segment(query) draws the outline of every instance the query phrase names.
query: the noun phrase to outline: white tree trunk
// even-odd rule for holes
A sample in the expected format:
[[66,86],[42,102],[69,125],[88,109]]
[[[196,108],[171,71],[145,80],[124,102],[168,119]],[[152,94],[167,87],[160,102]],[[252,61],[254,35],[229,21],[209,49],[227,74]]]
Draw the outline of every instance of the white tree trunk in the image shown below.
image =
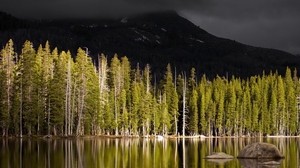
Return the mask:
[[186,79],[186,75],[184,72],[184,76],[183,91],[183,118],[182,122],[183,122],[182,132],[182,136],[185,136],[186,120],[186,92],[187,88],[186,84],[187,86],[186,82],[187,83]]

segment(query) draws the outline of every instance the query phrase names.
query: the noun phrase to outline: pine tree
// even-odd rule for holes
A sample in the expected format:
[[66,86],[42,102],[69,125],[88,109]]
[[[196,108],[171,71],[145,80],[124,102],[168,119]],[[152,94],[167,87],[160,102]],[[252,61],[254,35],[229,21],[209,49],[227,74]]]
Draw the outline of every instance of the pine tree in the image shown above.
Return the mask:
[[262,88],[263,88],[261,92],[261,122],[262,130],[261,128],[262,133],[266,134],[270,134],[270,117],[268,109],[268,97],[269,83],[267,77],[263,76],[262,84]]
[[278,122],[277,118],[278,120],[277,114],[278,116],[277,101],[277,84],[275,83],[274,82],[270,88],[270,91],[269,91],[271,94],[269,106],[270,122],[270,130],[271,134],[277,134],[278,132],[277,127],[278,123],[276,122]]
[[[72,107],[74,103],[71,101],[75,99],[71,97],[75,97],[75,93],[74,95],[72,91],[73,85],[71,84],[76,83],[71,81],[73,81],[72,78],[74,63],[71,57],[71,56],[70,52],[67,52],[67,60],[66,65],[67,63],[66,70],[66,75],[65,82],[66,80],[65,89],[65,128],[65,135],[72,135],[73,117],[74,110],[72,109],[75,107]],[[54,62],[56,60],[54,54],[52,54],[54,58]],[[74,89],[75,91],[75,86]]]
[[187,109],[186,105],[187,101],[186,98],[187,100],[186,96],[187,98],[187,82],[186,75],[185,73],[181,76],[183,76],[183,86],[182,90],[183,96],[182,94],[183,99],[182,104],[183,102],[182,111],[182,136],[185,136],[185,132],[187,125]]
[[251,130],[252,117],[251,112],[252,112],[251,105],[251,96],[250,91],[249,82],[248,79],[245,85],[243,91],[244,89],[243,98],[243,103],[242,107],[243,107],[242,111],[243,115],[243,119],[242,121],[244,124],[244,129],[243,127],[244,133],[245,135],[249,135],[249,134]]
[[99,88],[99,110],[99,114],[97,117],[97,119],[99,127],[104,128],[104,126],[107,121],[104,117],[107,112],[104,107],[108,105],[109,87],[107,83],[108,81],[108,65],[107,58],[102,54],[98,59],[99,61],[98,66],[98,70]]
[[53,78],[50,82],[50,90],[49,97],[51,112],[49,115],[47,112],[47,121],[50,116],[49,121],[48,130],[48,134],[50,134],[50,130],[51,125],[54,128],[59,128],[63,126],[64,119],[66,110],[66,100],[66,96],[67,76],[67,69],[69,57],[68,53],[62,52],[56,61],[55,60],[54,67]]
[[120,107],[121,105],[121,110],[122,134],[124,134],[124,133],[128,135],[129,133],[129,113],[130,113],[128,108],[130,105],[131,92],[130,91],[130,81],[131,83],[130,72],[131,70],[130,63],[127,57],[125,56],[121,58],[121,72],[119,73],[123,73],[121,75],[123,81],[121,93],[121,102]]
[[147,64],[143,72],[143,80],[141,88],[142,88],[142,93],[140,94],[144,95],[142,100],[141,103],[142,107],[141,108],[141,116],[143,131],[143,135],[148,135],[150,131],[150,122],[152,107],[151,105],[152,101],[151,87],[151,81],[150,74],[151,76],[150,70],[150,66],[148,65]]
[[30,41],[26,41],[24,44],[20,60],[21,62],[21,74],[22,80],[21,84],[22,90],[22,101],[22,113],[24,121],[24,126],[27,131],[27,134],[31,136],[33,127],[36,126],[37,122],[36,114],[33,112],[37,112],[33,108],[36,102],[33,101],[34,89],[34,70],[35,69],[31,68],[35,66],[35,59],[36,53]]
[[283,135],[285,133],[286,123],[286,111],[285,94],[284,83],[282,78],[283,77],[279,76],[277,78],[277,100],[278,98],[277,105],[278,113],[277,118],[278,122],[277,129],[279,130],[279,134]]
[[190,134],[194,134],[192,135],[198,134],[198,98],[198,93],[196,89],[196,77],[195,70],[193,67],[191,70],[191,74],[189,80],[189,90],[188,94],[189,100],[189,114],[190,112],[189,119],[189,128]]
[[15,58],[15,54],[13,46],[14,45],[12,40],[10,39],[3,50],[2,48],[2,50],[0,54],[0,99],[0,125],[2,129],[2,134],[3,136],[8,135],[9,126],[11,122],[10,120],[10,116],[12,116],[12,98],[13,94],[14,74],[14,70],[15,64],[14,60]]
[[47,66],[49,65],[45,64],[44,66],[43,58],[46,53],[45,53],[43,48],[41,44],[38,49],[36,54],[35,59],[33,70],[33,77],[34,81],[33,82],[33,94],[31,95],[33,100],[34,103],[35,101],[35,106],[32,108],[34,116],[37,122],[37,126],[36,133],[38,134],[40,133],[41,121],[43,120],[44,108],[45,104],[44,103],[45,98],[43,92],[45,89],[47,84],[45,83],[47,82],[43,77],[43,73],[42,66],[48,67]]
[[170,64],[168,64],[167,67],[164,79],[163,91],[166,96],[167,107],[169,114],[170,112],[169,116],[173,116],[171,120],[170,118],[171,123],[175,123],[173,124],[172,125],[172,129],[174,134],[177,134],[177,130],[178,110],[178,96],[176,91],[175,86],[173,82],[173,76]]
[[168,111],[167,100],[165,92],[161,97],[160,95],[160,105],[161,117],[162,129],[162,133],[163,135],[167,135],[171,126],[170,115]]
[[297,113],[296,104],[297,106],[296,99],[297,96],[296,96],[294,83],[292,78],[291,71],[288,67],[286,70],[285,78],[286,94],[286,111],[287,109],[286,115],[288,127],[287,133],[290,135],[293,134],[295,134],[297,130]]
[[240,78],[236,78],[235,80],[234,78],[234,85],[236,93],[236,112],[234,116],[234,123],[235,121],[234,128],[234,135],[242,135],[243,129],[243,125],[244,123],[242,121],[244,117],[244,113],[243,115],[242,111],[243,92],[242,87],[242,82]]
[[295,87],[296,103],[297,110],[296,111],[296,118],[298,119],[297,122],[297,132],[299,135],[300,129],[300,118],[299,113],[300,115],[299,101],[300,85],[299,79],[298,76],[297,69],[294,69],[293,75],[293,79]]
[[120,113],[120,109],[119,96],[121,92],[122,88],[122,84],[123,82],[121,74],[121,65],[120,61],[117,56],[116,54],[112,59],[111,61],[110,68],[110,80],[109,84],[111,87],[111,92],[114,93],[109,95],[113,96],[114,117],[115,119],[114,125],[115,127],[115,135],[119,135],[119,131]]
[[[52,54],[48,40],[43,49],[42,61],[41,76],[41,82],[42,80],[41,89],[41,95],[40,95],[42,108],[41,107],[38,119],[38,123],[42,123],[44,116],[44,114],[47,114],[48,118],[51,111],[50,100],[50,83],[53,78],[54,68],[54,60],[57,60],[58,58],[57,48],[53,50]],[[39,125],[38,127],[38,133],[40,130]]]
[[190,134],[194,135],[198,134],[198,103],[197,105],[198,99],[198,94],[196,90],[194,90],[196,89],[192,90],[192,93],[190,97],[189,104],[189,109],[190,107],[189,114],[190,112],[189,119],[189,128]]
[[84,112],[85,110],[84,121],[84,130],[85,134],[90,134],[95,136],[98,131],[98,124],[97,119],[100,113],[100,104],[99,85],[99,81],[97,71],[94,65],[93,65],[90,57],[86,58],[88,59],[86,67],[86,74],[85,72],[86,78],[86,92],[85,103],[85,107]]
[[153,96],[152,105],[152,116],[153,130],[154,135],[155,135],[160,131],[159,129],[161,126],[161,113],[159,111],[159,105],[155,96]]
[[220,77],[217,77],[216,81],[215,79],[214,82],[214,88],[213,95],[214,101],[215,101],[217,106],[216,115],[216,127],[217,131],[215,131],[218,135],[223,134],[223,128],[224,116],[223,118],[224,113],[225,93],[224,88],[226,88],[223,81]]
[[131,124],[131,129],[133,134],[138,134],[138,125],[139,119],[138,115],[140,112],[139,113],[140,108],[141,94],[139,82],[137,78],[137,74],[136,73],[140,73],[136,71],[134,79],[132,82],[132,86],[131,87],[132,91],[131,106],[130,120]]
[[254,77],[253,76],[250,80],[251,96],[251,101],[252,105],[251,110],[252,108],[252,112],[251,116],[252,116],[251,120],[252,122],[251,127],[252,133],[258,133],[259,131],[259,122],[258,118],[259,114],[260,92],[259,88],[256,82],[256,78]]
[[205,134],[208,126],[207,125],[207,116],[206,118],[207,112],[207,100],[205,99],[209,99],[209,90],[207,93],[207,81],[205,75],[204,75],[201,80],[199,86],[199,103],[198,101],[199,109],[199,131],[201,134]]
[[236,111],[236,94],[234,86],[232,81],[231,80],[227,88],[227,97],[226,102],[225,123],[226,131],[227,135],[231,135],[232,132],[234,127],[234,119]]
[[76,131],[76,135],[83,135],[84,128],[84,124],[85,112],[87,91],[87,74],[85,74],[89,71],[87,70],[88,64],[91,61],[85,51],[80,48],[79,48],[77,53],[75,67],[77,81],[76,86],[77,84],[77,118]]

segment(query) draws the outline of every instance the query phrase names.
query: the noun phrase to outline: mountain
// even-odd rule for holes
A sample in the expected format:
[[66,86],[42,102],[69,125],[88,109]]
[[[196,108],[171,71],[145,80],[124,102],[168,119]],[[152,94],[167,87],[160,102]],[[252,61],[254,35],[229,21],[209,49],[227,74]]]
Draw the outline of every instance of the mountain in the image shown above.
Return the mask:
[[194,66],[200,74],[206,73],[208,76],[223,75],[234,75],[244,77],[252,75],[261,74],[263,71],[278,70],[279,73],[283,74],[287,66],[294,68],[300,69],[300,58],[286,52],[278,50],[255,47],[243,44],[233,40],[217,37],[200,28],[179,15],[175,12],[170,11],[164,12],[151,13],[123,18],[117,19],[86,19],[88,20],[76,19],[44,20],[23,20],[16,18],[4,13],[0,14],[1,27],[0,28],[0,45],[4,45],[11,37],[16,44],[16,48],[19,52],[25,40],[30,40],[36,45],[43,44],[48,40],[52,46],[57,46],[59,50],[69,50],[75,54],[78,47],[88,47],[91,57],[96,58],[99,53],[103,53],[111,57],[115,52],[120,56],[128,56],[134,66],[138,63],[142,65],[148,63],[151,65],[153,72],[158,74],[164,70],[168,62],[179,71],[183,70],[188,71]]

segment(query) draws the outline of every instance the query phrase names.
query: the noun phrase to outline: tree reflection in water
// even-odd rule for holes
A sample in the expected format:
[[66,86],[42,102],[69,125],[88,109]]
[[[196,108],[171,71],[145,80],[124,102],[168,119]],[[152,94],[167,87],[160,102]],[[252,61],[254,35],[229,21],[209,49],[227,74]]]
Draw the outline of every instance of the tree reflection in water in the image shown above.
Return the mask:
[[13,138],[9,139],[0,139],[1,144],[0,147],[0,167],[15,168],[15,167],[32,168],[36,167],[41,168],[45,167],[66,168],[84,168],[89,167],[102,168],[113,167],[111,168],[124,167],[164,168],[173,167],[200,167],[225,168],[254,167],[299,167],[300,154],[300,141],[296,138],[292,138],[262,139],[263,142],[271,143],[278,147],[285,157],[285,159],[280,161],[278,166],[273,162],[266,164],[260,162],[248,160],[244,161],[234,159],[230,161],[212,162],[202,158],[214,152],[224,152],[233,156],[237,156],[240,150],[248,144],[261,140],[254,138],[227,138],[207,139],[203,140],[197,139],[166,139],[160,140],[148,138],[99,138],[55,139],[31,139],[23,138],[22,140]]

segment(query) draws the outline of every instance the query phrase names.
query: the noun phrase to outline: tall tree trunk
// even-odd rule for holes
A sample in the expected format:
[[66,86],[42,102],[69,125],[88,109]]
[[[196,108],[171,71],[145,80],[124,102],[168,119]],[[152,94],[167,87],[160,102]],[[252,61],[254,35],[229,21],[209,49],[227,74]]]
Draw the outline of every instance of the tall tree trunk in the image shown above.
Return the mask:
[[183,122],[182,132],[182,136],[185,136],[186,120],[186,94],[187,86],[186,82],[187,84],[186,78],[186,74],[184,73],[183,93],[183,117],[182,124]]
[[48,136],[50,136],[50,100],[49,98],[48,104],[47,117],[47,124],[48,132]]
[[70,119],[71,103],[71,63],[69,59],[68,58],[67,73],[67,83],[65,97],[66,101],[65,99],[65,135],[70,135]]
[[22,123],[23,108],[23,86],[22,77],[21,77],[20,92],[20,111],[19,118],[20,122],[19,120],[20,126],[20,137],[22,137],[22,126],[23,128]]
[[116,88],[115,86],[114,93],[114,105],[115,119],[115,125],[116,123],[115,131],[115,135],[118,136],[118,120],[117,105],[117,97],[116,92]]
[[[174,117],[175,127],[175,135],[179,134],[178,133],[178,122],[177,115],[178,114],[174,113]],[[174,94],[178,93],[177,92],[177,85],[176,87],[177,83],[177,71],[175,66],[175,68],[174,72],[175,70],[174,75],[174,86],[175,90]]]

